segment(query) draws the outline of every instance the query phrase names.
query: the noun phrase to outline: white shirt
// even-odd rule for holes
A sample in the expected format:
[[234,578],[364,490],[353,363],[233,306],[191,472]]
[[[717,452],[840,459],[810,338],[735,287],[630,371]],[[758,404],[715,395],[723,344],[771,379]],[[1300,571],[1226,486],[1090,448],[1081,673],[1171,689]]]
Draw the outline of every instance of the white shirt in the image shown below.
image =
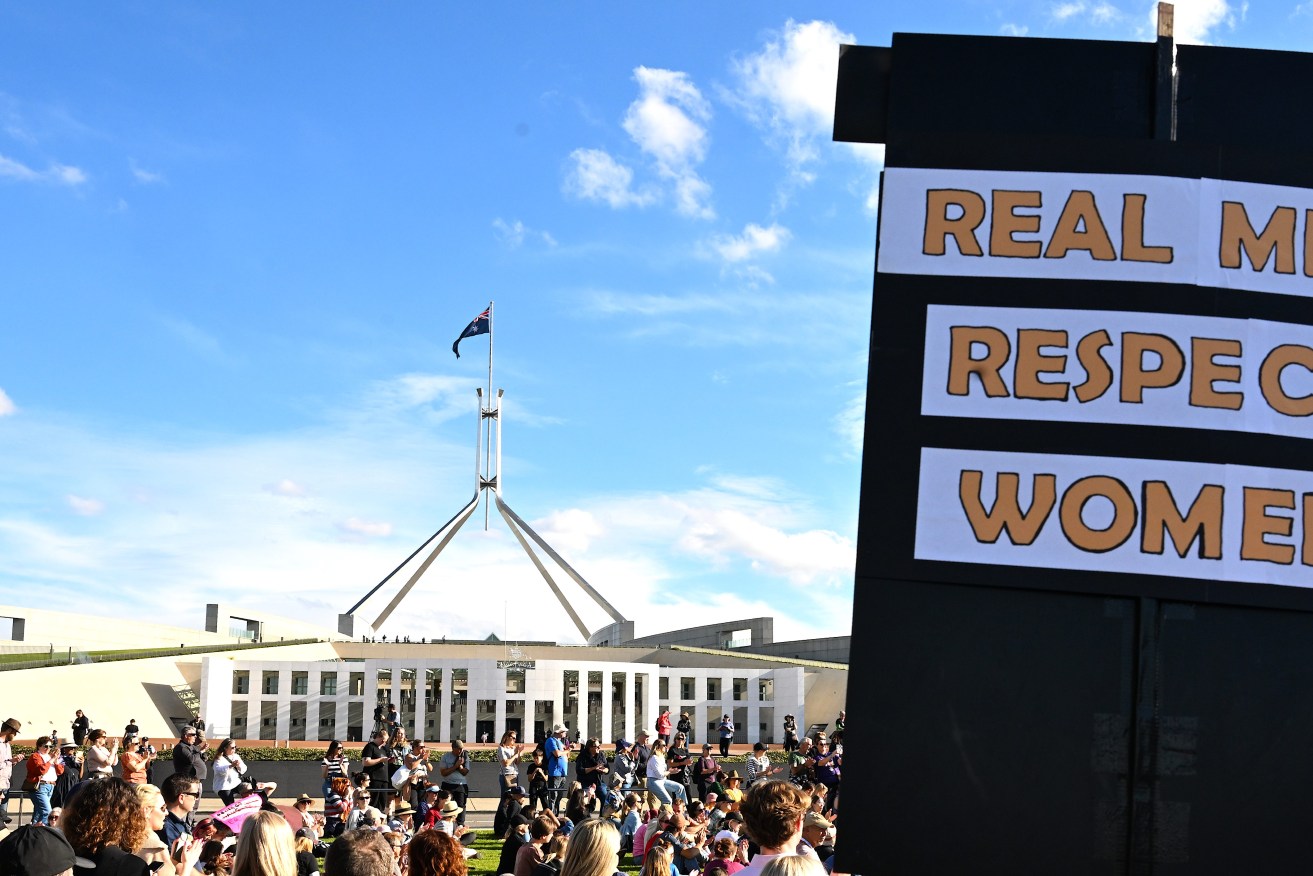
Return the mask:
[[647,764],[647,778],[665,780],[669,778],[668,776],[665,755],[658,755],[654,753],[649,758]]

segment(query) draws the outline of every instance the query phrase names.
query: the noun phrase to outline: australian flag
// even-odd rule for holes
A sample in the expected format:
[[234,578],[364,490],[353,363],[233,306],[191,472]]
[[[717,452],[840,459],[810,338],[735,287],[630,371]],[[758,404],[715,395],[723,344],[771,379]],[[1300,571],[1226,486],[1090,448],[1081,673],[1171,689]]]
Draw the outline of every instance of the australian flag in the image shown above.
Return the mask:
[[462,332],[453,344],[453,351],[459,359],[459,353],[458,346],[461,340],[481,334],[486,334],[490,332],[490,307],[474,318]]

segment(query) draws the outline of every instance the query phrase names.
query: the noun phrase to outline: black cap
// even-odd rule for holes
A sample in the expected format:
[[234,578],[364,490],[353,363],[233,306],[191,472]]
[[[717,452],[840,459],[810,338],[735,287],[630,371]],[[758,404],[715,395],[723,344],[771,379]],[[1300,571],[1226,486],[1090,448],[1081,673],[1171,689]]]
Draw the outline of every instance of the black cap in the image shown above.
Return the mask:
[[73,868],[76,862],[74,851],[61,832],[43,825],[28,824],[15,830],[0,842],[0,872],[10,876],[53,876]]

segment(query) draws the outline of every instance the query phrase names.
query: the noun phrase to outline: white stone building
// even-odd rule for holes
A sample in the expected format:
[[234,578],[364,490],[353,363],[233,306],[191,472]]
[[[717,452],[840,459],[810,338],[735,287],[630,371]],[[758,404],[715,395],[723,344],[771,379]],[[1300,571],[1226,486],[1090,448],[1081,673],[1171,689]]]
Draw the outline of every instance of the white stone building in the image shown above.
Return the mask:
[[[731,713],[739,730],[736,742],[781,741],[783,715],[790,713],[806,728],[808,686],[835,673],[847,677],[842,668],[773,658],[675,649],[459,644],[391,644],[333,643],[339,659],[307,662],[215,656],[202,660],[200,706],[211,736],[272,740],[362,740],[373,727],[375,705],[395,702],[408,736],[431,742],[497,740],[506,729],[516,729],[523,739],[541,739],[555,722],[585,737],[632,739],[638,728],[652,729],[661,710],[689,711],[695,742],[713,740],[721,715]],[[837,685],[829,676],[817,692]]]

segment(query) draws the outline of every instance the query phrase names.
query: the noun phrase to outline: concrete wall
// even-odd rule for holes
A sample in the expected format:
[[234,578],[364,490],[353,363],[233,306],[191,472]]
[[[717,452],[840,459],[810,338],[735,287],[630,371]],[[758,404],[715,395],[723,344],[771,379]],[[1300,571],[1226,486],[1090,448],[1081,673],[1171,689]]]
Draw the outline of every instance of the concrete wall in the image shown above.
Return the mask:
[[[0,616],[24,619],[23,645],[50,647],[53,643],[55,652],[72,648],[75,654],[79,652],[133,648],[156,648],[237,643],[237,639],[229,635],[213,633],[197,628],[189,628],[132,620],[77,614],[62,610],[47,610],[0,604]],[[3,643],[17,646],[18,642],[7,641]]]
[[851,644],[851,636],[838,636],[833,637],[777,642],[743,649],[755,654],[783,657],[802,660],[812,660],[848,664]]
[[[96,726],[105,728],[111,735],[119,734],[132,717],[145,735],[158,738],[176,737],[177,731],[172,719],[192,716],[174,690],[183,685],[199,694],[202,678],[202,664],[200,656],[189,658],[157,658],[0,672],[0,710],[23,723],[20,739],[34,738],[55,729],[61,737],[71,738],[70,725],[76,709],[82,709]],[[285,659],[331,658],[335,656],[327,643],[260,650],[260,654]],[[214,656],[221,660],[234,655],[249,656],[250,651],[220,652]]]
[[735,620],[665,632],[634,639],[626,644],[638,646],[643,645],[679,645],[717,649],[728,649],[726,638],[732,632],[746,630],[750,632],[750,646],[769,645],[773,640],[773,617],[760,617],[748,619]]
[[[271,642],[287,639],[312,638],[339,639],[351,637],[343,636],[334,629],[326,625],[291,619],[248,608],[225,603],[214,603],[206,605],[205,630],[226,636],[233,625],[258,628],[258,641]],[[241,619],[241,623],[233,624],[235,618]]]

